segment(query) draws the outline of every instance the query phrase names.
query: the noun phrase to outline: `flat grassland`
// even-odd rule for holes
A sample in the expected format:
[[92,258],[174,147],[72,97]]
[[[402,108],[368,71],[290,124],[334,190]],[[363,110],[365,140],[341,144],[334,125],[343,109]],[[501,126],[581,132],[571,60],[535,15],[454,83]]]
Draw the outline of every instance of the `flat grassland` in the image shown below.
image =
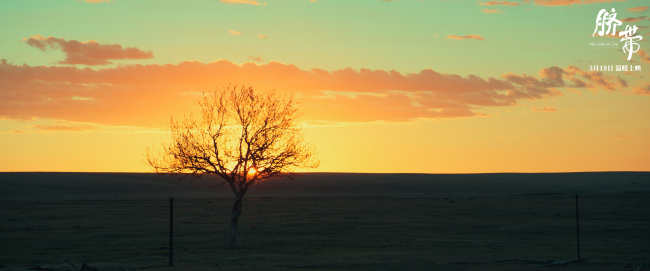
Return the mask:
[[224,249],[229,232],[229,220],[232,198],[174,199],[174,267],[168,267],[169,199],[132,199],[72,200],[56,199],[0,200],[0,264],[7,270],[79,270],[82,263],[105,270],[433,270],[635,270],[643,262],[640,270],[650,270],[650,196],[645,193],[593,193],[580,197],[580,224],[581,256],[587,261],[561,266],[539,267],[552,261],[576,259],[575,197],[569,194],[560,195],[461,196],[455,195],[409,196],[251,197],[245,200],[238,230],[238,244],[242,249],[233,251]]

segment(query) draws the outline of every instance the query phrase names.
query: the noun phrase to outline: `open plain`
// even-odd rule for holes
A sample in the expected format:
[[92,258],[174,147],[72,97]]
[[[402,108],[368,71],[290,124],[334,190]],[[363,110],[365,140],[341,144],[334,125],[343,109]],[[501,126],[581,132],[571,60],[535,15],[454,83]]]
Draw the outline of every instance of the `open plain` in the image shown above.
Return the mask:
[[[650,173],[620,173],[528,174],[525,185],[512,174],[489,174],[449,175],[447,180],[438,175],[384,175],[379,177],[361,174],[354,178],[344,174],[317,174],[273,185],[292,184],[294,196],[280,193],[262,185],[246,199],[238,230],[238,250],[226,250],[232,200],[227,190],[199,189],[196,179],[176,183],[170,179],[144,180],[144,177],[156,179],[155,175],[46,173],[0,173],[0,183],[4,191],[14,191],[11,195],[4,193],[0,199],[0,265],[6,270],[80,270],[82,263],[103,270],[491,270],[650,270],[650,193]],[[178,195],[174,201],[174,267],[168,267],[169,199],[167,195]],[[582,261],[558,266],[551,263],[577,259],[576,240],[575,192],[580,192],[580,245]],[[44,194],[39,197],[18,196],[30,194],[15,184],[22,181],[31,184],[32,191]],[[379,193],[348,194],[358,186],[371,185],[374,179],[377,185],[366,190]],[[390,185],[391,178],[400,182],[401,189],[378,190]],[[34,183],[49,183],[52,195],[46,195],[47,187],[37,187]],[[138,187],[142,193],[125,193]]]

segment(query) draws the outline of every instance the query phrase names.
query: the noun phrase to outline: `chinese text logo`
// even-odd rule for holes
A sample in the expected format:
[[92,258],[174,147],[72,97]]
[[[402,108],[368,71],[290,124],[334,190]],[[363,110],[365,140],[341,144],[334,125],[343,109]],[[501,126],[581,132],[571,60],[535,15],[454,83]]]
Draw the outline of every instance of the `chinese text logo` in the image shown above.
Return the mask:
[[[615,10],[613,7],[611,10],[612,13],[607,12],[606,9],[601,9],[597,16],[596,23],[596,27],[592,36],[596,34],[602,36],[610,34],[610,30],[612,36],[616,36],[616,27],[622,25],[621,21],[617,20]],[[635,25],[631,26],[626,24],[625,31],[619,31],[617,36],[625,36],[620,40],[625,43],[622,48],[624,52],[628,52],[628,62],[631,58],[633,53],[636,53],[640,48],[640,44],[636,43],[643,39],[641,35],[633,36],[639,28]]]

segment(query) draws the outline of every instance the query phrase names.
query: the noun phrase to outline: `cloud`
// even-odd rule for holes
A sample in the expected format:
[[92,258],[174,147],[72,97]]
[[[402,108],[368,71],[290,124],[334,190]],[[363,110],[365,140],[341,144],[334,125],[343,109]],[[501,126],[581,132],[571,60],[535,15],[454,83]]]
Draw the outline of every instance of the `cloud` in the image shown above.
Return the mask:
[[260,3],[254,0],[219,0],[223,3],[230,4],[241,4],[260,5],[267,5],[267,3],[266,2]]
[[624,139],[631,138],[631,136],[625,135],[615,135],[617,136],[613,136],[620,139]]
[[462,36],[450,35],[445,38],[450,39],[456,39],[456,40],[471,39],[484,40],[484,38],[479,35],[470,35]]
[[532,0],[536,5],[547,6],[559,6],[578,5],[582,5],[600,3],[622,2],[627,0]]
[[268,39],[268,36],[264,35],[258,35],[258,38],[263,39]]
[[627,75],[633,76],[636,77],[642,78],[643,76],[634,72],[629,71],[625,71],[624,74]]
[[532,111],[536,112],[540,112],[551,113],[557,112],[557,109],[553,107],[548,107],[544,106],[543,108],[539,109],[535,107],[532,107]]
[[631,23],[641,21],[646,19],[648,17],[644,16],[639,16],[641,17],[631,17],[622,19],[619,21],[624,22]]
[[[538,72],[541,79],[531,76],[525,75],[519,75],[511,73],[502,75],[502,77],[510,81],[526,87],[526,89],[529,95],[538,94],[534,99],[541,99],[543,95],[554,96],[549,94],[560,91],[555,90],[558,87],[577,88],[584,88],[594,91],[599,88],[603,89],[609,92],[619,91],[628,86],[626,81],[614,76],[595,71],[584,71],[575,66],[569,66],[565,68],[554,67],[544,68]],[[571,81],[567,84],[564,80]],[[559,97],[563,94],[558,93]]]
[[[598,87],[602,88],[609,92],[613,92],[619,90],[627,85],[620,81],[619,78],[599,72],[595,71],[584,71],[574,66],[569,66],[565,69],[561,69],[561,72],[564,78],[572,82],[572,84],[566,86],[570,87],[585,88],[589,89],[594,90]],[[589,82],[582,81],[584,80],[578,78],[578,75],[584,79]]]
[[107,0],[82,0],[89,3],[99,3],[101,2],[112,3],[111,1]]
[[498,5],[513,6],[517,6],[520,4],[516,2],[502,1],[487,1],[489,2],[481,3],[479,4],[481,5],[494,6]]
[[228,32],[233,35],[240,35],[241,33],[242,32],[231,30]]
[[8,132],[11,134],[24,134],[25,132],[19,129],[14,129]]
[[636,53],[640,56],[640,60],[644,62],[650,63],[650,55],[644,50],[640,50]]
[[261,56],[258,55],[257,57],[249,56],[248,57],[249,59],[257,62],[260,62],[264,61]]
[[639,6],[641,7],[636,7],[627,9],[627,11],[632,12],[639,13],[645,11],[650,7],[646,6]]
[[650,95],[650,83],[646,82],[641,86],[637,86],[633,88],[633,92],[636,94],[641,95]]
[[93,40],[82,42],[71,40],[67,41],[63,38],[56,38],[51,36],[46,38],[39,35],[34,35],[29,38],[25,38],[20,42],[24,42],[31,46],[44,51],[48,48],[60,50],[66,54],[66,59],[57,63],[62,64],[68,64],[73,65],[78,64],[82,64],[91,66],[113,64],[108,60],[121,59],[149,59],[154,57],[152,51],[143,51],[135,47],[130,47],[124,48],[118,44],[109,45],[107,44],[100,44]]
[[[304,121],[344,122],[405,121],[417,119],[435,119],[484,116],[483,110],[488,107],[516,105],[521,102],[564,96],[557,88],[563,88],[617,91],[624,87],[618,78],[597,72],[588,72],[573,66],[562,68],[555,66],[541,69],[538,76],[510,73],[497,77],[484,78],[474,75],[445,74],[427,68],[416,73],[401,73],[395,70],[343,69],[328,71],[320,69],[303,70],[296,66],[272,61],[266,64],[245,63],[240,65],[224,60],[207,63],[188,61],[176,64],[127,65],[96,70],[71,66],[43,66],[13,65],[4,60],[0,64],[0,118],[21,120],[35,118],[64,120],[69,122],[102,125],[166,128],[170,115],[180,117],[194,109],[201,93],[232,84],[251,86],[260,91],[274,89],[280,94],[294,94],[305,112]],[[78,130],[84,128],[65,124]],[[52,130],[58,128],[39,127]]]
[[501,11],[500,11],[497,9],[491,9],[485,8],[481,10],[484,13],[505,13]]
[[57,125],[36,125],[32,127],[39,129],[37,130],[46,131],[75,131],[94,130],[99,128],[89,125],[77,125],[73,126]]

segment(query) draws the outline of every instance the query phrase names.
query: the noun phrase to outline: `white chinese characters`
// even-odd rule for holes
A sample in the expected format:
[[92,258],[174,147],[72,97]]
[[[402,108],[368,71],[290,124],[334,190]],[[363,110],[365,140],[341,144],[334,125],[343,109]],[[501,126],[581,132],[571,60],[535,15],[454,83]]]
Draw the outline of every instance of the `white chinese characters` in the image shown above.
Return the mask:
[[620,41],[625,41],[625,45],[623,47],[623,52],[628,52],[628,56],[627,60],[629,61],[631,58],[633,53],[636,53],[640,48],[640,44],[636,43],[637,42],[643,39],[642,36],[638,35],[633,37],[630,36],[636,34],[637,26],[635,25],[631,27],[628,24],[625,31],[623,31],[619,32],[619,36],[626,36]]
[[[605,9],[601,9],[597,16],[596,24],[596,28],[592,36],[594,36],[597,32],[601,36],[609,34],[611,29],[612,36],[616,34],[616,25],[620,26],[622,24],[621,21],[617,20],[615,10],[616,9],[612,8],[612,14],[608,13]],[[607,31],[604,30],[607,25]],[[600,26],[600,31],[598,30]]]
[[617,35],[616,27],[622,25],[621,21],[617,20],[615,10],[613,7],[610,13],[603,9],[600,10],[597,16],[596,23],[596,27],[592,36],[592,37],[596,35],[603,36],[611,33],[612,36],[624,36],[620,41],[625,43],[623,46],[623,52],[627,52],[628,54],[627,60],[630,61],[633,53],[640,51],[640,44],[637,42],[643,39],[641,35],[633,36],[639,28],[635,25],[632,26],[626,25],[625,31],[619,31]]

